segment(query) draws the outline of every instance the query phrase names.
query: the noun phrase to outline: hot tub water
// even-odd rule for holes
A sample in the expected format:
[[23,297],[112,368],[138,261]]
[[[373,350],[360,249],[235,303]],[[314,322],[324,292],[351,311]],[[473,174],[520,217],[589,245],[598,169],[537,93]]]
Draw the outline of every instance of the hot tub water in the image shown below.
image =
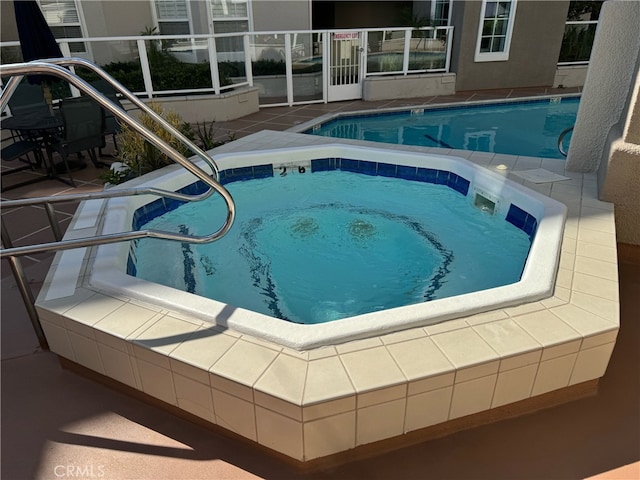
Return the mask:
[[[274,317],[298,323],[320,323],[371,312],[438,299],[513,283],[519,281],[531,243],[529,235],[505,220],[473,205],[473,199],[445,185],[339,171],[331,171],[281,176],[226,184],[236,201],[238,216],[230,233],[218,242],[206,245],[181,245],[147,239],[138,242],[136,268],[138,277]],[[185,205],[148,223],[147,228],[171,229],[200,234],[207,231],[210,219],[223,215],[223,203],[214,198],[199,204]]]

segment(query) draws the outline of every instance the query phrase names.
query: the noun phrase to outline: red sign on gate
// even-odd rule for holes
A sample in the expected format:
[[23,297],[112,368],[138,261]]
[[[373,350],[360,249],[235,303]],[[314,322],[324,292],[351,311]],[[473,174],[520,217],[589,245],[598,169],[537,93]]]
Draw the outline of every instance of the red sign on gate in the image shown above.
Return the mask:
[[334,33],[333,35],[333,39],[336,40],[345,40],[358,39],[360,33],[356,32],[347,32],[345,33]]

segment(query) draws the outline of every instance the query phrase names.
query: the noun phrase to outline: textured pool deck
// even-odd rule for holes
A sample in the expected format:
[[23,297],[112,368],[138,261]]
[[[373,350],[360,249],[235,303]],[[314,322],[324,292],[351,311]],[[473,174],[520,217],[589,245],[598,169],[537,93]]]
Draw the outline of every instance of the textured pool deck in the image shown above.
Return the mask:
[[[287,370],[287,377],[296,379],[296,375],[289,376],[303,360],[311,368],[310,364],[316,361],[319,367],[321,362],[326,362],[331,358],[339,358],[343,366],[341,367],[347,374],[347,381],[344,388],[349,391],[355,391],[358,405],[363,407],[362,417],[363,421],[361,425],[365,428],[359,432],[361,440],[375,439],[375,435],[380,435],[379,425],[374,428],[377,432],[366,431],[371,422],[365,421],[367,413],[376,419],[379,413],[390,419],[389,430],[397,430],[399,421],[394,421],[398,416],[398,406],[402,401],[403,395],[398,392],[399,388],[394,386],[381,389],[376,387],[374,379],[359,381],[359,363],[358,356],[362,354],[373,362],[381,362],[385,365],[380,365],[380,370],[383,375],[389,375],[396,380],[401,377],[406,378],[411,376],[410,372],[405,372],[401,367],[402,363],[392,356],[394,348],[402,352],[403,348],[397,348],[406,343],[430,340],[435,343],[439,351],[447,353],[445,360],[452,364],[455,356],[455,348],[449,350],[446,344],[447,337],[452,335],[456,332],[466,332],[474,338],[473,344],[482,346],[481,350],[487,353],[486,346],[490,349],[492,354],[499,354],[494,361],[483,357],[483,363],[468,367],[465,374],[469,377],[459,379],[457,388],[463,389],[465,387],[479,387],[475,390],[485,397],[491,396],[495,398],[497,381],[500,375],[506,376],[513,370],[515,374],[516,369],[529,367],[532,363],[520,366],[511,366],[515,368],[501,368],[504,359],[510,357],[506,350],[500,357],[498,349],[498,343],[491,343],[492,338],[488,336],[483,336],[482,332],[490,331],[494,325],[507,325],[526,332],[527,341],[523,342],[531,349],[529,354],[539,350],[541,357],[547,352],[547,356],[543,361],[549,361],[551,367],[572,364],[573,372],[577,372],[574,381],[580,381],[579,373],[580,368],[576,369],[577,358],[581,355],[588,360],[582,360],[582,365],[590,367],[592,374],[598,370],[598,366],[606,365],[606,360],[613,345],[613,340],[616,336],[611,333],[617,331],[616,318],[611,318],[612,310],[611,304],[618,302],[617,291],[617,262],[616,255],[615,234],[611,228],[613,223],[609,221],[612,217],[611,207],[594,200],[593,193],[589,198],[589,190],[595,188],[595,182],[581,175],[579,179],[572,177],[570,181],[565,181],[561,188],[560,183],[552,185],[537,184],[532,185],[537,190],[555,197],[564,197],[564,201],[570,206],[570,215],[565,236],[565,244],[563,248],[564,253],[561,259],[561,274],[565,275],[564,279],[559,281],[559,286],[553,301],[545,302],[538,302],[529,309],[512,309],[501,311],[495,319],[484,318],[467,319],[441,331],[422,332],[415,338],[382,338],[372,344],[367,344],[365,340],[349,346],[341,352],[317,357],[312,356],[310,352],[308,358],[300,358],[300,353],[283,350],[274,349],[272,345],[267,345],[241,338],[231,335],[234,347],[238,345],[239,350],[233,350],[231,346],[226,350],[225,354],[233,352],[235,358],[239,358],[246,364],[246,358],[243,354],[244,351],[252,351],[251,355],[256,355],[262,359],[264,365],[264,354],[273,359],[269,364],[269,368],[263,369],[259,381],[255,382],[254,395],[259,398],[259,402],[254,408],[256,412],[265,412],[257,414],[262,416],[261,422],[263,426],[269,427],[269,419],[276,415],[295,420],[295,415],[288,408],[299,399],[299,385],[284,385],[285,394],[294,390],[290,398],[283,402],[275,398],[270,398],[274,389],[282,388],[282,385],[272,385],[276,383],[282,384],[282,375],[278,373],[277,368],[283,368]],[[193,463],[199,460],[211,460],[210,456],[199,449],[194,453],[188,453],[189,448],[183,453],[179,442],[182,437],[173,432],[173,428],[166,429],[156,428],[156,432],[165,432],[178,443],[164,442],[153,434],[142,435],[150,440],[151,444],[146,444],[143,438],[141,444],[129,442],[127,437],[123,437],[104,422],[92,423],[96,425],[100,424],[105,425],[90,435],[91,429],[87,430],[79,420],[63,428],[62,432],[56,429],[58,433],[53,435],[47,442],[53,442],[54,449],[50,451],[50,455],[45,456],[35,468],[38,473],[33,477],[42,478],[51,477],[49,469],[55,468],[54,462],[59,461],[67,464],[75,462],[79,466],[91,464],[97,468],[101,466],[111,478],[173,478],[198,478]],[[251,460],[241,460],[242,453],[231,453],[221,445],[226,442],[222,441],[220,445],[211,447],[217,450],[227,462],[231,461],[231,465],[227,464],[226,467],[218,465],[218,471],[211,461],[206,462],[206,476],[203,471],[202,477],[216,478],[216,476],[223,478],[223,474],[228,478],[254,478],[254,475],[277,478],[283,478],[283,474],[288,478],[294,478],[298,475],[282,467],[276,467],[272,460],[265,458],[262,453],[252,450],[250,446],[241,447],[249,457],[253,456],[256,460],[252,467]],[[502,437],[493,441],[503,445],[508,439],[515,440],[513,435],[519,436],[523,435],[530,436],[535,432],[545,428],[541,426],[535,427],[536,422],[531,422],[528,431],[525,424],[519,428],[517,424],[526,423],[526,419],[517,419],[505,423],[513,427],[512,437],[508,433],[504,436],[497,432],[502,428],[498,426],[486,426],[472,432],[465,432],[456,435],[452,440],[431,442],[431,452],[440,452],[441,455],[448,456],[454,453],[459,460],[459,454],[464,455],[463,450],[469,447],[469,443],[465,443],[465,438],[473,444],[483,432],[494,430],[495,434]],[[165,323],[158,320],[150,323],[136,335],[133,348],[135,351],[130,358],[135,358],[136,363],[143,366],[142,371],[157,371],[165,366],[157,365],[159,357],[154,349],[162,350],[155,341],[159,338],[168,338],[167,335],[178,333],[183,335],[184,329],[179,332],[163,330]],[[413,457],[414,461],[404,459],[399,461],[404,467],[400,467],[395,461],[395,469],[381,468],[382,463],[373,461],[365,463],[358,463],[325,473],[329,476],[342,473],[342,478],[359,478],[355,472],[367,472],[366,477],[377,478],[389,478],[388,475],[393,473],[397,474],[398,470],[402,469],[406,472],[412,472],[419,475],[420,471],[425,472],[416,465],[415,460],[420,460],[420,464],[425,459],[425,454],[416,452],[413,447],[396,454],[390,454],[392,458],[401,459],[406,452],[406,458]],[[574,345],[560,348],[556,345],[552,345],[548,339],[545,345],[545,338],[540,337],[541,333],[532,331],[532,327],[526,328],[528,318],[534,318],[536,314],[551,315],[554,324],[566,333],[572,330],[572,335],[578,333],[576,337],[567,343]],[[579,410],[589,403],[593,404],[596,400],[586,399],[575,403],[553,409],[554,414],[549,412],[537,414],[533,417],[541,417],[547,419],[551,422],[546,434],[555,437],[556,428],[550,425],[558,421],[557,425],[566,425],[566,421],[561,416],[561,412],[575,419],[575,410]],[[583,461],[576,463],[572,463],[569,457],[565,465],[560,458],[556,457],[555,469],[546,470],[546,472],[552,471],[559,472],[563,475],[567,474],[572,478],[583,478],[579,475],[593,474],[599,471],[588,467],[595,462],[593,460]],[[522,450],[508,460],[503,461],[501,467],[494,467],[493,475],[489,474],[486,478],[508,478],[520,470],[522,464],[527,464],[520,459],[529,450],[525,446]],[[469,472],[477,472],[477,468],[470,471],[457,466],[449,470],[444,470],[444,459],[435,460],[434,453],[428,453],[426,457],[431,459],[431,472],[438,476],[437,471],[442,472],[446,471],[450,473],[449,477],[468,478],[473,475]],[[558,169],[553,170],[553,166],[550,162],[539,159],[518,158],[520,159],[510,159],[514,169],[523,170],[543,167],[548,170],[560,173]],[[173,475],[169,474],[169,470],[160,471],[149,464],[139,455],[135,455],[136,461],[130,455],[135,452],[160,457],[174,457],[166,460],[174,465]],[[251,142],[256,142],[260,149],[264,149],[269,142],[275,142],[272,134],[266,132],[256,136],[250,136],[237,143],[244,149],[251,149]],[[93,398],[92,389],[96,388],[102,392],[101,394],[106,400],[95,398],[95,402],[99,405],[104,401],[109,402],[111,397],[118,396],[100,387],[91,387],[92,384],[78,379],[81,390],[77,392],[81,395]],[[130,418],[138,418],[142,424],[153,427],[154,422],[140,417],[141,411],[150,411],[149,416],[159,415],[164,418],[162,413],[153,414],[153,407],[141,406],[137,410],[135,406],[118,410]],[[276,449],[286,449],[285,453],[290,454],[293,442],[288,438],[281,438],[288,433],[284,432],[274,432],[272,439],[267,435],[263,437],[264,442],[278,443],[282,442],[282,446],[276,444]],[[409,405],[409,396],[416,396],[429,394],[441,390],[440,395],[446,396],[445,391],[456,389],[456,382],[450,383],[437,388],[424,387],[427,382],[423,381],[424,391],[414,391],[412,395],[406,395],[406,404]],[[128,454],[130,468],[129,475],[119,475],[114,472],[124,472],[114,462],[110,460],[109,453],[116,454],[125,453],[125,459]],[[174,382],[181,374],[187,380],[183,382],[183,391],[189,391],[188,385],[198,387],[206,384],[201,375],[197,380],[190,377],[195,374],[184,371],[180,373],[175,372]],[[3,363],[3,367],[7,366],[6,374],[3,370],[3,379],[9,374],[9,379],[14,381],[13,386],[18,387],[15,391],[25,393],[30,388],[22,384],[14,375],[20,369],[11,369],[8,361]],[[41,374],[33,378],[40,378],[40,385],[50,384],[51,379],[60,377],[56,372],[56,366],[52,368],[45,365],[40,372],[49,372],[51,378],[43,378]],[[579,331],[584,325],[579,328],[574,324],[576,312],[581,319],[587,318],[601,327],[595,327],[591,323],[590,330]],[[82,444],[88,446],[94,453],[89,453],[85,456],[79,457],[64,453],[66,444],[68,451],[78,450]],[[508,165],[508,159],[500,158],[488,158],[484,157],[473,159],[483,163],[490,167],[498,161],[502,164]],[[574,436],[576,444],[569,445],[569,450],[576,451],[581,450],[579,437],[575,437],[575,425],[567,426],[571,432],[566,433],[567,437]],[[288,145],[293,145],[300,140],[296,134],[280,134],[278,142],[286,141]],[[227,392],[227,400],[240,405],[246,392],[235,392],[235,394]],[[541,478],[541,468],[532,461],[528,466],[528,472],[533,474],[530,478]],[[604,425],[612,426],[605,422],[593,421],[597,426],[598,444],[602,443],[602,447],[606,448],[607,441],[601,442],[601,436]],[[619,438],[609,439],[609,444],[621,442],[625,445],[637,445],[637,438],[631,437],[626,442]],[[394,368],[388,369],[392,364],[380,359],[390,354],[396,369],[400,370],[400,375],[394,377]],[[550,449],[540,445],[540,440],[536,438],[530,438],[533,444],[550,454],[554,453]],[[224,371],[224,364],[220,364],[219,376],[223,381],[225,376],[232,376],[233,372]],[[349,416],[354,409],[343,406],[344,412],[337,414],[343,419]],[[164,346],[173,351],[179,350],[181,347],[165,341]],[[173,364],[178,365],[181,359],[169,357],[169,369],[173,368]],[[457,444],[447,453],[446,446],[456,439],[461,440],[461,443]],[[585,421],[585,425],[576,428],[584,433],[589,431],[589,422]],[[171,446],[153,449],[152,445],[156,442]],[[230,355],[226,360],[229,368],[234,362],[234,356]],[[20,406],[20,400],[12,401],[7,408]],[[95,313],[94,309],[97,305],[92,305],[90,317],[100,316],[100,313]],[[81,339],[78,344],[76,338],[76,350],[72,350],[74,354],[82,349],[77,347],[85,340]],[[508,447],[502,451],[513,455],[513,448]],[[604,331],[596,334],[594,328],[605,327]],[[86,331],[81,332],[71,332],[71,336],[78,334],[81,338]],[[28,362],[32,364],[39,363],[37,359],[49,358],[40,356],[34,358],[35,362]],[[220,404],[221,415],[224,411],[224,398]],[[629,463],[637,460],[627,454],[625,458],[629,459]],[[125,400],[124,403],[129,405],[137,403],[132,400]],[[57,392],[56,398],[64,398],[63,392]],[[37,399],[25,402],[29,405],[34,405]],[[611,383],[607,380],[608,376],[605,376],[604,382],[607,387]],[[169,422],[176,422],[183,426],[184,422],[176,419]],[[631,281],[631,288],[637,287],[637,282]],[[507,394],[515,392],[513,388],[507,388]],[[115,348],[105,343],[101,348]],[[614,463],[611,467],[625,464],[624,460],[622,463]],[[317,421],[323,420],[330,417],[320,416]],[[252,426],[247,427],[258,430],[254,421]],[[15,366],[19,360],[14,359],[11,363]],[[122,438],[122,440],[109,440],[113,437]],[[147,342],[156,343],[154,346],[144,344]],[[345,440],[351,446],[352,438]],[[101,321],[106,319],[107,314],[101,316]],[[24,407],[16,409],[26,413]],[[360,388],[358,391],[355,382],[359,382]],[[41,419],[41,415],[36,413],[35,418]],[[611,271],[616,271],[615,277],[611,276]],[[566,316],[559,316],[559,312],[564,312]],[[13,462],[9,465],[17,467],[17,463]],[[88,384],[89,387],[84,395],[80,392],[84,392]],[[132,409],[139,413],[131,415]],[[222,150],[232,147],[227,144]],[[68,418],[73,416],[68,413],[64,415]],[[162,329],[153,331],[154,326]],[[388,461],[390,456],[386,455],[378,458],[386,457]],[[5,470],[5,463],[3,459],[3,473]],[[464,367],[464,359],[459,364]],[[550,379],[561,375],[551,375]],[[385,351],[383,356],[376,355]],[[3,402],[3,411],[7,403]],[[626,420],[633,422],[633,417]],[[486,441],[484,435],[481,443]],[[19,475],[13,478],[24,478]],[[184,323],[185,319],[177,319]],[[154,312],[159,314],[167,317],[160,312]],[[346,359],[352,358],[353,363]],[[278,148],[284,145],[278,143]],[[570,383],[572,372],[568,379]],[[140,374],[141,379],[146,374]],[[571,408],[571,405],[576,405],[576,408]],[[548,462],[546,468],[551,468]],[[69,375],[62,372],[64,377]],[[307,144],[308,137],[304,137]],[[437,153],[451,153],[439,151]],[[568,356],[573,360],[566,360]],[[26,418],[23,414],[19,418]],[[85,404],[82,409],[88,408]],[[26,469],[24,464],[19,465]],[[190,333],[195,331],[187,329]],[[332,389],[335,384],[331,382]],[[552,443],[551,438],[546,439]],[[36,389],[36,384],[31,387]],[[215,338],[223,338],[221,335]],[[327,415],[326,411],[321,415]],[[12,425],[18,426],[12,421]],[[123,422],[117,422],[118,426]],[[299,445],[292,448],[300,448]],[[241,467],[231,466],[235,464]],[[147,470],[143,470],[146,464]],[[45,394],[45,392],[41,392],[40,395]],[[164,466],[168,464],[163,461]],[[461,156],[469,154],[467,152]],[[585,191],[587,195],[585,201]],[[633,328],[638,328],[634,324]],[[480,343],[476,342],[480,338]],[[632,351],[627,348],[627,352]],[[321,389],[322,385],[317,385]],[[3,400],[5,394],[3,390]],[[47,425],[47,421],[42,420]],[[267,428],[267,433],[271,430]],[[182,467],[182,471],[177,471]],[[410,474],[405,478],[410,478]],[[613,289],[616,293],[612,294]],[[87,425],[92,424],[88,421]],[[72,445],[76,446],[69,449]],[[147,416],[146,412],[143,417]],[[465,477],[464,470],[467,474]],[[469,352],[461,352],[467,354]],[[531,362],[530,358],[527,362]]]

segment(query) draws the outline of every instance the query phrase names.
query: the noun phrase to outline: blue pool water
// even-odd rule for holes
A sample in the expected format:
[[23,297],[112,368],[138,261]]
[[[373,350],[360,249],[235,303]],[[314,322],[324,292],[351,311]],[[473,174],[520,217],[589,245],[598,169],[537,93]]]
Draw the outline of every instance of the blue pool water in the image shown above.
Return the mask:
[[[532,242],[529,235],[509,222],[473,207],[466,191],[469,182],[457,176],[446,185],[333,170],[233,182],[226,185],[236,202],[237,218],[230,232],[219,241],[205,245],[180,244],[150,239],[139,240],[135,249],[136,275],[141,278],[278,318],[300,323],[319,323],[518,282]],[[225,208],[220,198],[211,198],[205,201],[181,206],[146,223],[145,228],[204,234],[211,230],[211,219],[225,217]]]
[[[480,151],[516,155],[563,159],[557,148],[557,140],[563,130],[575,124],[579,102],[579,98],[556,98],[549,100],[494,104],[473,105],[428,109],[422,109],[361,115],[351,115],[331,120],[304,132],[308,134],[398,144]],[[565,150],[570,139],[570,135],[565,138]]]

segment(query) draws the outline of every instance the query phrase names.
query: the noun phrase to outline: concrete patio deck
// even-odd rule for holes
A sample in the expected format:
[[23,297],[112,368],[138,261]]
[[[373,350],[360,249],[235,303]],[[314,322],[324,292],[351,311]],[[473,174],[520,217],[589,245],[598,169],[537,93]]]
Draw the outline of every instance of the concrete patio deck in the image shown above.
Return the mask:
[[[374,452],[374,456],[312,472],[302,472],[252,444],[211,431],[60,367],[56,355],[40,350],[6,261],[2,263],[2,451],[2,479],[96,478],[129,479],[243,479],[258,478],[281,479],[361,478],[374,479],[402,478],[493,479],[581,479],[585,478],[640,479],[640,248],[618,244],[621,330],[606,374],[601,380],[598,395],[546,410],[396,450]],[[451,97],[382,102],[350,102],[269,108],[239,120],[218,124],[218,135],[234,134],[237,138],[265,129],[284,130],[331,111],[355,110],[439,102],[462,101],[553,93],[540,90],[532,91],[467,92]],[[16,245],[54,239],[46,227],[44,211],[32,208],[1,212]],[[48,180],[1,194],[8,199],[102,189],[99,171],[90,166],[74,175],[78,185],[76,189]],[[35,295],[39,289],[54,255],[48,254],[25,258],[23,263]],[[66,227],[76,206],[66,205],[56,211]]]

